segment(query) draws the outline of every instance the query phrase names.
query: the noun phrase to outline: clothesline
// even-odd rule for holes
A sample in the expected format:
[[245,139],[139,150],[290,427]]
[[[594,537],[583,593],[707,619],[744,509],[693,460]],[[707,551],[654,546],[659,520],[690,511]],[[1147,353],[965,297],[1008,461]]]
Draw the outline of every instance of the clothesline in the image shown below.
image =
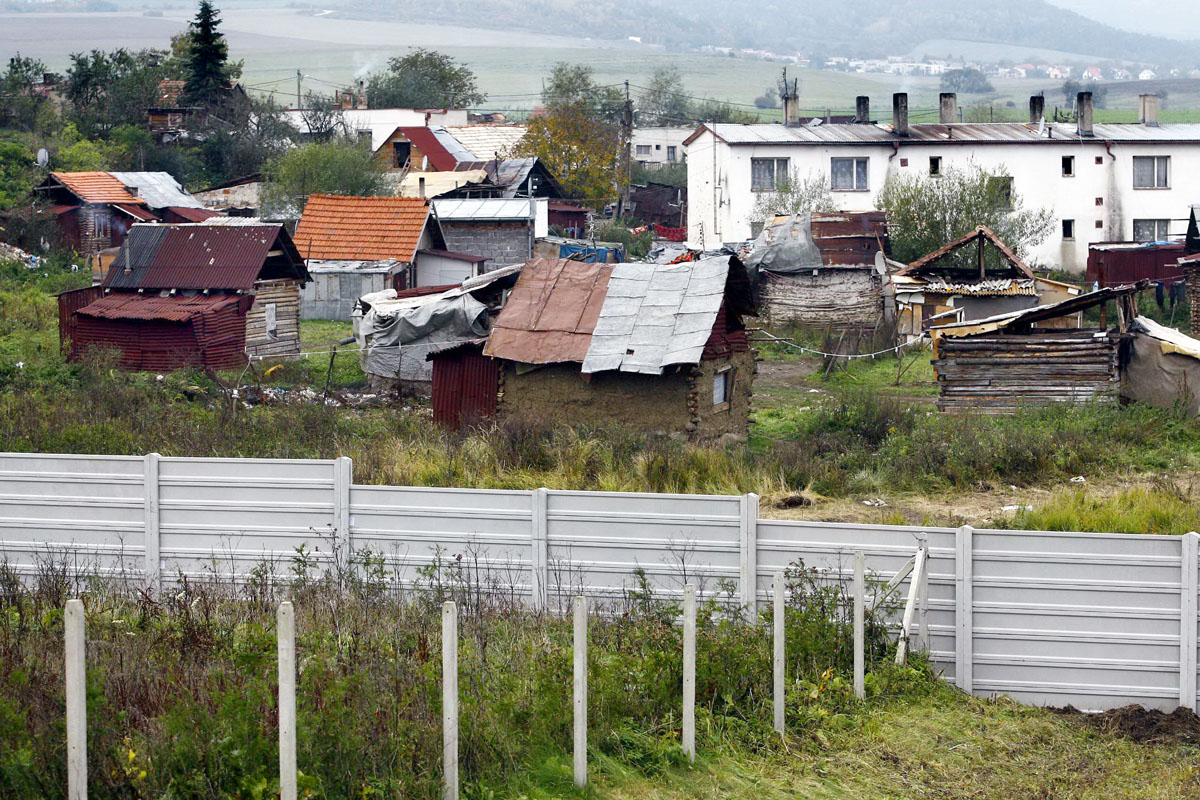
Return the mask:
[[911,341],[899,344],[893,347],[871,353],[855,354],[830,353],[796,344],[791,340],[783,337],[778,337],[759,329],[758,334],[767,337],[771,341],[783,344],[798,350],[825,357],[850,359],[871,358],[899,351],[906,347],[925,341],[928,337],[924,334]]
[[[326,355],[336,353],[356,353],[366,348],[348,345],[344,347],[336,347],[331,349],[283,354],[256,356],[251,357],[251,361],[258,361],[291,358],[307,357],[311,355]],[[397,345],[398,350],[436,348],[447,349],[465,343],[478,341],[477,337],[469,339],[450,341],[416,343]]]

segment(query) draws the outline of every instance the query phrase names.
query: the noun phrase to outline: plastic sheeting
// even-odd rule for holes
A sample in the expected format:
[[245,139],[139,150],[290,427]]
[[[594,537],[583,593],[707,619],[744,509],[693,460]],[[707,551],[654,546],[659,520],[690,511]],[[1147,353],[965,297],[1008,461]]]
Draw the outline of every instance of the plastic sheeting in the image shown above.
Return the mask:
[[422,297],[397,299],[395,290],[389,290],[365,295],[360,302],[360,310],[364,304],[369,307],[355,322],[355,337],[360,348],[360,365],[367,374],[418,382],[432,381],[432,363],[426,360],[426,355],[433,350],[455,342],[482,337],[487,334],[487,306],[467,293],[452,292]]
[[756,240],[752,251],[744,263],[751,280],[755,279],[759,270],[779,274],[792,274],[824,267],[822,253],[813,240],[811,230],[811,213],[793,214],[779,223],[765,227]]

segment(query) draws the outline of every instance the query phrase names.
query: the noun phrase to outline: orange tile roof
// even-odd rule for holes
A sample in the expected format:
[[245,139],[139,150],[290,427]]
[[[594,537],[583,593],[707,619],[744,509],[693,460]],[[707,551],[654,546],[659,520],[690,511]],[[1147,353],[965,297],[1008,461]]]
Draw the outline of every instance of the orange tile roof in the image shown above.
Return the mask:
[[307,259],[366,260],[395,259],[402,262],[412,263],[429,215],[429,208],[424,199],[399,197],[366,197],[314,194],[309,197],[293,238],[302,256]]
[[87,203],[115,203],[141,205],[146,204],[142,198],[130,194],[123,183],[107,171],[82,171],[80,172],[54,172],[50,174],[73,193]]

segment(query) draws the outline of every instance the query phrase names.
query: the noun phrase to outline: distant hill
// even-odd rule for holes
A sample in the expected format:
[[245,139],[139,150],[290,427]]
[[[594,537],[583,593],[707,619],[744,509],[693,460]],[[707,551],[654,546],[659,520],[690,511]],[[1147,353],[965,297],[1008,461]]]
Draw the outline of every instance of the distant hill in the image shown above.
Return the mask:
[[950,39],[997,43],[1085,54],[1100,54],[1109,59],[1167,66],[1194,67],[1200,65],[1200,43],[1125,32],[1040,0],[993,0],[985,4],[959,0],[766,0],[754,3],[739,0],[442,0],[348,0],[346,11],[359,16],[445,22],[499,28],[520,28],[549,33],[621,39],[631,36],[670,47],[721,46],[826,55],[879,56],[904,53],[928,39]]

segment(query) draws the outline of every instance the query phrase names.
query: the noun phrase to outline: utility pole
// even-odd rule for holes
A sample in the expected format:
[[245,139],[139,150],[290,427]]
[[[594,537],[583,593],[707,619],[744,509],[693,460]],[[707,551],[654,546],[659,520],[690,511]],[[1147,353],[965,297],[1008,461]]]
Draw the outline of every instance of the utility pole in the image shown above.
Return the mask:
[[296,75],[297,84],[296,93],[296,107],[298,110],[302,109],[301,89],[302,75],[301,70],[297,68]]
[[628,212],[631,177],[633,113],[633,106],[629,89],[629,83],[627,79],[624,83],[625,89],[625,100],[622,111],[621,120],[621,132],[622,142],[621,157],[622,161],[620,169],[621,173],[621,189],[616,218],[621,218]]

